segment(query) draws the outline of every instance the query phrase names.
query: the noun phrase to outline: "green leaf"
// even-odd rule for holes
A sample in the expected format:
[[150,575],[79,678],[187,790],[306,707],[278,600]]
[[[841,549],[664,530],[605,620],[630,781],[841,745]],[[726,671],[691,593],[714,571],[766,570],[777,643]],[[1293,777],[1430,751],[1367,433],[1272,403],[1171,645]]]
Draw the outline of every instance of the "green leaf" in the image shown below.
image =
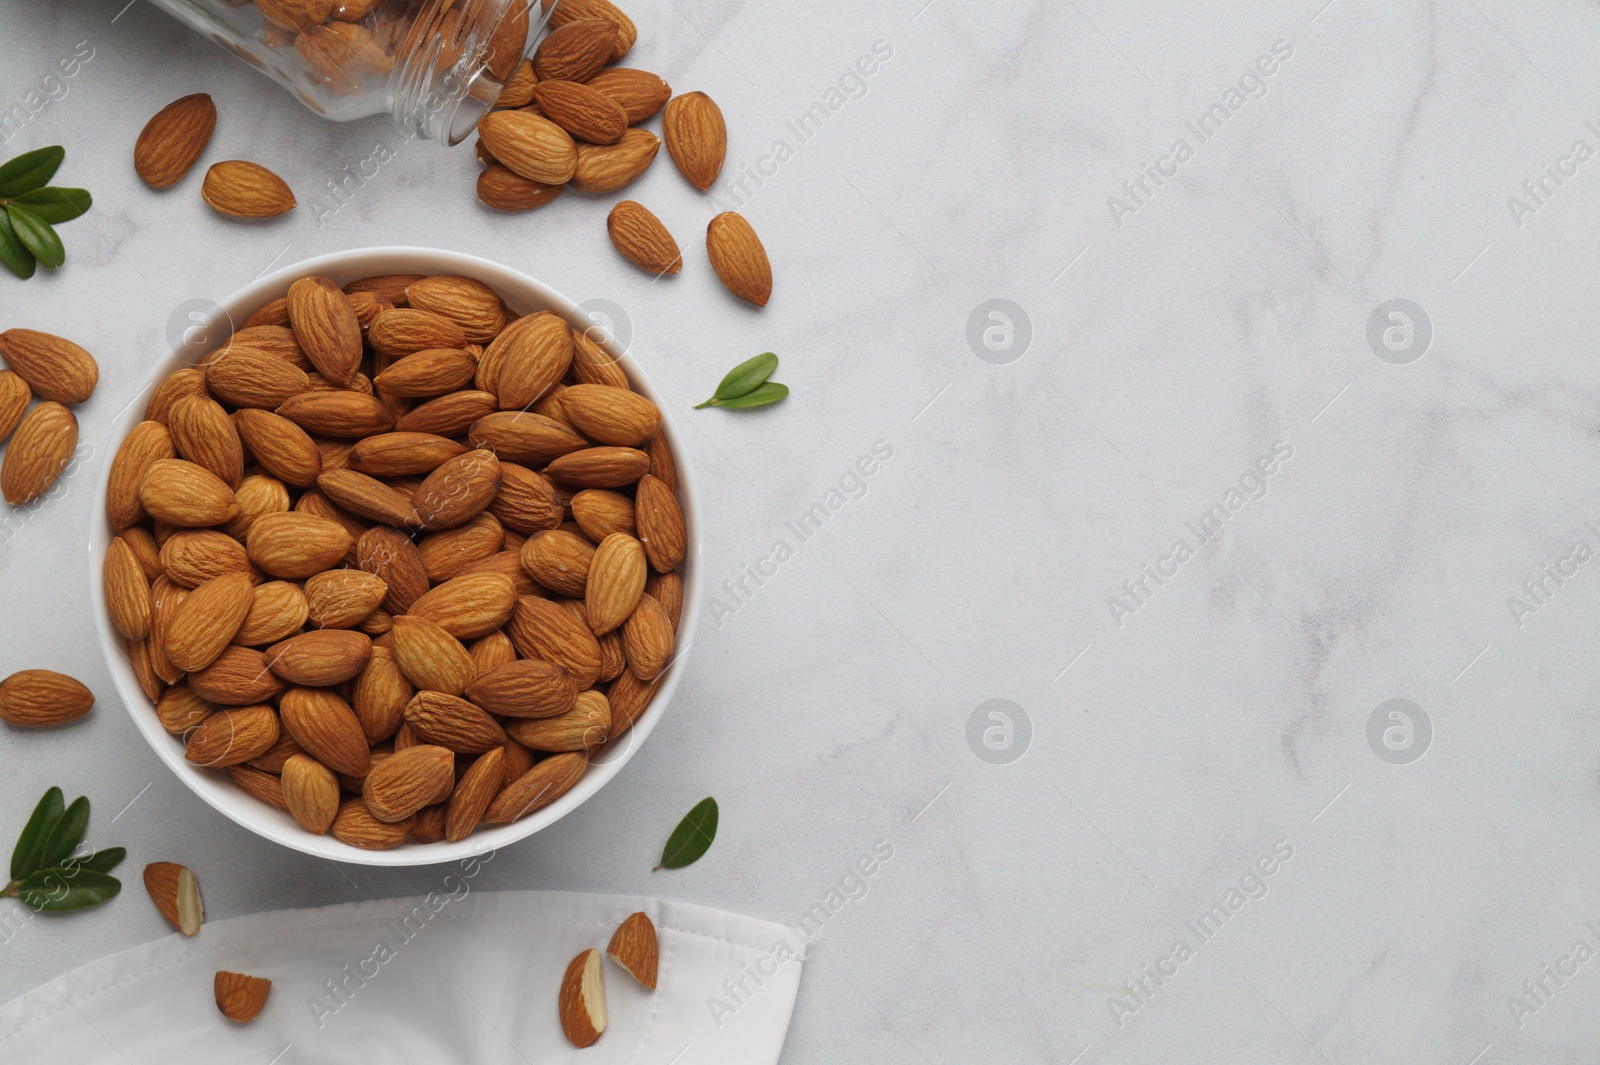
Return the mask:
[[85,797],[79,797],[70,804],[46,837],[38,868],[48,868],[56,865],[73,852],[82,840],[86,831],[90,810],[89,800]]
[[32,209],[12,202],[7,205],[6,210],[18,240],[48,268],[57,268],[63,264],[65,256],[64,248],[59,236],[51,225]]
[[14,203],[26,205],[47,222],[57,224],[77,218],[88,211],[92,204],[92,198],[88,191],[80,188],[68,188],[51,186],[35,190],[12,198]]
[[108,873],[119,864],[126,857],[126,850],[122,847],[113,847],[95,852],[77,863],[80,869],[101,873]]
[[717,404],[719,406],[732,409],[745,409],[763,406],[781,401],[788,396],[790,391],[788,386],[774,382],[765,382],[749,393]]
[[0,166],[0,197],[13,197],[45,186],[56,171],[64,158],[64,149],[60,146],[51,146],[31,151],[18,156]]
[[8,217],[5,213],[0,212],[0,262],[20,278],[25,280],[33,276],[36,266],[36,260],[33,254],[18,241]]
[[717,830],[719,812],[715,798],[708,797],[696,805],[680,822],[669,837],[660,862],[654,869],[666,868],[677,869],[690,865],[704,855],[714,841]]
[[769,378],[780,362],[775,354],[768,352],[752,358],[738,365],[725,376],[712,397],[694,409],[715,405],[726,405],[726,401],[749,394]]
[[82,868],[74,869],[52,867],[37,871],[17,885],[17,897],[33,909],[51,912],[64,912],[95,905],[119,894],[121,882],[105,873]]
[[59,787],[51,787],[39,800],[15,846],[10,865],[10,880],[18,880],[37,870],[42,864],[40,860],[45,841],[64,811],[64,795]]

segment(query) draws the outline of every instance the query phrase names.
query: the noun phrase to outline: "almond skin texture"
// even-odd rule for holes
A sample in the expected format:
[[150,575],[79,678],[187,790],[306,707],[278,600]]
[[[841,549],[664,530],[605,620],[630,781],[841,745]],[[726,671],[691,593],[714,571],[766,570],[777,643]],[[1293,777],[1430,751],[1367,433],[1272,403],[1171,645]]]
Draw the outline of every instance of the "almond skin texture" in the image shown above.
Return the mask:
[[311,486],[322,471],[322,459],[314,441],[302,428],[288,419],[264,409],[241,409],[234,416],[234,426],[258,464],[271,475],[290,485],[305,487]]
[[549,185],[563,184],[572,178],[577,166],[577,147],[567,132],[550,120],[522,111],[505,111],[488,114],[479,124],[479,131],[485,144],[501,164],[525,179]]
[[725,212],[712,219],[707,231],[707,248],[712,265],[720,280],[733,294],[757,306],[765,306],[770,298],[773,284],[772,269],[763,245],[748,222],[735,212]]
[[511,617],[516,601],[516,588],[509,578],[496,574],[485,573],[463,575],[442,583],[420,597],[411,606],[412,615],[431,621],[459,640],[475,639],[496,631]]
[[441,315],[429,311],[396,305],[398,309],[381,312],[368,327],[368,340],[379,354],[392,358],[398,358],[420,351],[432,349],[461,349],[468,343],[464,329],[455,322]]
[[177,668],[186,672],[198,672],[210,665],[232,641],[252,605],[252,581],[247,574],[234,573],[217,577],[202,584],[191,592],[178,608],[164,637],[164,649],[169,659]]
[[211,472],[193,463],[180,459],[162,459],[149,464],[139,484],[139,499],[145,511],[156,520],[178,527],[207,527],[225,524],[239,514],[239,506],[231,488]]
[[507,734],[513,739],[533,750],[549,752],[570,752],[590,750],[606,740],[610,724],[609,702],[601,692],[591,690],[579,694],[572,709],[561,715],[546,718],[513,720],[505,726]]
[[648,989],[655,990],[657,986],[659,948],[659,937],[654,925],[644,912],[636,912],[623,921],[613,935],[605,952],[620,966]]
[[444,747],[422,744],[397,752],[374,767],[365,778],[363,796],[375,819],[390,823],[405,820],[425,807],[446,800],[455,788],[455,754]]
[[504,745],[506,737],[503,729],[489,714],[466,699],[436,691],[420,691],[407,706],[404,715],[406,724],[426,743],[438,745],[459,753],[481,753]]
[[658,572],[665,573],[675,569],[684,559],[687,548],[687,532],[684,518],[676,496],[661,479],[648,474],[641,478],[636,490],[635,515],[639,538],[643,544],[652,567]]
[[379,398],[352,391],[311,390],[294,397],[277,408],[276,413],[298,425],[309,433],[341,440],[352,440],[389,431],[395,424],[395,413]]
[[581,19],[567,22],[553,30],[539,45],[532,58],[533,67],[541,85],[548,81],[568,80],[582,83],[597,74],[611,59],[618,42],[619,24],[608,19]]
[[640,597],[639,603],[622,627],[622,644],[628,666],[641,681],[648,682],[658,677],[671,657],[675,639],[673,623],[659,603],[654,597],[646,593]]
[[411,500],[421,528],[432,531],[453,528],[471,520],[486,509],[498,492],[502,480],[501,463],[492,452],[480,449],[470,451],[447,461],[430,474],[417,489]]
[[648,169],[660,149],[661,141],[650,131],[635,127],[628,130],[617,143],[610,145],[581,144],[577,146],[574,170],[570,178],[573,187],[583,192],[600,193],[615,191],[629,185]]
[[368,745],[359,721],[347,703],[331,691],[325,689],[297,687],[284,692],[279,707],[283,724],[306,751],[334,772],[357,777],[365,776],[369,767]]
[[562,523],[563,511],[561,500],[553,484],[544,476],[515,463],[502,462],[502,488],[488,510],[508,530],[525,536],[540,530],[558,527]]
[[253,591],[251,608],[234,639],[234,643],[249,647],[259,647],[279,642],[298,632],[307,621],[309,610],[307,599],[300,587],[287,581],[270,581],[257,586]]
[[479,174],[476,184],[476,190],[479,200],[489,207],[506,212],[526,211],[544,206],[555,200],[565,188],[565,184],[549,184],[530,180],[495,162]]
[[134,152],[134,167],[139,177],[152,189],[164,189],[181,180],[199,158],[210,141],[217,119],[216,108],[209,94],[197,93],[173,101],[151,118],[140,133]]
[[269,706],[255,705],[219,711],[208,716],[188,736],[185,758],[193,764],[210,768],[220,768],[247,762],[269,749],[278,741],[280,726],[278,717]]
[[335,838],[349,845],[370,850],[392,849],[405,841],[410,830],[409,824],[403,821],[391,824],[380,821],[374,817],[363,799],[355,797],[345,801],[341,806],[330,831]]
[[224,354],[208,362],[204,370],[207,390],[215,397],[236,407],[271,410],[309,388],[309,379],[303,369],[274,353],[240,346],[228,348]]
[[538,532],[529,537],[519,553],[524,568],[540,586],[569,597],[580,598],[586,593],[588,577],[596,549],[586,538],[564,528]]
[[406,295],[410,307],[438,314],[453,321],[462,328],[468,340],[477,343],[487,343],[505,326],[505,313],[499,296],[485,284],[472,278],[453,276],[429,276],[407,286]]
[[429,474],[449,460],[465,453],[466,448],[454,440],[430,433],[396,431],[366,438],[357,442],[350,452],[348,461],[351,469],[379,478]]
[[552,803],[578,782],[588,767],[588,757],[580,752],[556,754],[541,761],[508,785],[498,794],[485,813],[484,822],[490,824],[509,823]]
[[719,107],[703,92],[691,92],[673,98],[666,106],[663,121],[664,139],[673,162],[689,182],[703,192],[711,188],[721,171],[727,147],[727,134],[724,119]]
[[659,679],[647,683],[639,680],[631,670],[625,670],[612,683],[607,692],[611,713],[611,719],[607,740],[614,740],[632,726],[649,706],[660,683]]
[[404,614],[415,600],[429,589],[429,579],[417,547],[406,534],[386,526],[376,526],[362,535],[356,546],[356,559],[358,567],[382,578],[389,588],[382,607],[393,615]]
[[306,277],[295,281],[288,290],[287,305],[290,322],[300,346],[318,372],[329,381],[341,387],[348,386],[359,368],[362,352],[362,335],[360,323],[346,296],[334,282],[324,277]]
[[232,646],[223,651],[209,667],[188,677],[187,683],[197,696],[223,706],[247,706],[271,700],[283,692],[285,685],[268,667],[264,656],[260,651],[240,646]]
[[505,747],[496,747],[480,755],[455,786],[448,805],[443,838],[453,842],[464,838],[477,827],[489,805],[504,783]]
[[203,922],[203,906],[194,873],[186,867],[172,862],[155,862],[147,865],[143,871],[143,880],[149,895],[158,910],[173,928],[190,937],[197,934]]
[[466,694],[471,701],[495,715],[520,718],[547,718],[559,716],[571,710],[578,697],[577,683],[564,669],[551,663],[528,659],[519,659],[499,666],[475,678],[469,685]]
[[288,186],[280,177],[256,163],[240,160],[230,160],[214,164],[207,172],[202,187],[202,197],[209,206],[223,214],[247,218],[262,218],[280,215],[294,208],[297,202]]
[[264,1009],[271,987],[271,980],[225,971],[218,971],[214,978],[214,996],[219,1012],[229,1020],[240,1024],[252,1022]]
[[85,402],[93,393],[98,381],[98,366],[93,357],[79,345],[58,336],[30,329],[12,328],[0,333],[0,356],[4,357],[7,366],[26,382],[37,397],[68,405]]
[[548,311],[522,318],[508,326],[486,350],[479,364],[478,386],[497,393],[501,411],[524,411],[542,397],[564,377],[572,362],[573,350],[570,332],[564,320]]
[[403,615],[393,618],[392,645],[395,658],[406,678],[420,690],[461,695],[477,672],[470,655],[459,641],[434,622],[420,617]]
[[319,835],[326,834],[338,813],[340,798],[339,784],[336,773],[307,754],[294,754],[285,761],[280,775],[283,799],[291,816],[306,830]]
[[423,538],[417,546],[430,580],[442,582],[464,573],[473,565],[486,559],[501,550],[504,539],[504,530],[499,521],[490,514],[482,514],[456,528],[431,534]]
[[590,948],[573,958],[564,975],[559,994],[558,1012],[563,1031],[574,1047],[585,1048],[596,1042],[607,1026],[605,998],[600,952]]
[[631,19],[610,0],[563,0],[559,5],[552,0],[541,0],[541,6],[550,16],[550,27],[560,28],[574,21],[585,19],[606,19],[617,26],[617,38],[610,56],[610,62],[620,61],[630,51],[637,39],[637,28]]
[[387,584],[381,578],[357,569],[323,571],[306,580],[305,589],[310,623],[317,628],[344,629],[356,627],[377,609],[387,594]]
[[402,723],[404,710],[416,691],[398,667],[390,647],[374,647],[371,658],[353,687],[351,703],[369,743],[377,744],[393,736]]
[[589,489],[574,494],[569,504],[574,520],[589,540],[597,543],[613,532],[635,533],[635,503],[625,495],[611,490]]
[[294,636],[268,648],[265,653],[270,668],[289,684],[313,687],[330,687],[354,678],[364,669],[371,656],[371,639],[362,632],[340,629],[322,629]]
[[303,579],[330,568],[343,559],[352,546],[352,541],[345,529],[333,521],[306,513],[287,512],[263,515],[251,525],[246,543],[250,558],[263,572],[285,579]]
[[56,672],[40,669],[28,669],[12,674],[0,683],[0,719],[13,726],[30,727],[54,726],[68,723],[85,715],[94,705],[94,696],[84,685],[72,678]]
[[565,389],[562,394],[562,408],[571,422],[581,433],[600,444],[616,446],[636,446],[658,433],[661,427],[661,414],[655,404],[645,397],[630,390],[592,384],[575,384]]
[[20,506],[39,498],[54,484],[70,463],[78,438],[78,423],[72,412],[57,402],[47,401],[37,405],[23,417],[0,462],[0,493],[12,506]]
[[490,392],[478,390],[458,392],[420,404],[401,417],[395,427],[395,431],[425,433],[446,437],[460,436],[477,420],[498,410],[497,396]]
[[458,349],[426,349],[405,357],[392,364],[374,379],[374,385],[382,395],[403,398],[430,398],[451,392],[464,386],[473,380],[477,363],[468,352]]
[[210,471],[232,489],[236,489],[242,479],[244,463],[243,447],[234,423],[220,404],[206,396],[186,396],[174,404],[169,416],[169,430],[179,456]]
[[623,107],[629,125],[636,125],[649,119],[661,110],[671,98],[671,89],[666,81],[654,73],[634,68],[612,68],[603,70],[588,80],[587,85],[604,93]]
[[573,138],[595,144],[609,145],[618,142],[629,127],[627,114],[623,107],[605,93],[576,81],[552,80],[539,82],[534,88],[534,97],[545,116],[568,132]]
[[539,465],[586,447],[589,443],[568,425],[535,413],[508,410],[489,415],[474,422],[468,434],[468,440],[473,446],[491,451],[506,462]]
[[671,234],[655,215],[636,201],[626,200],[614,206],[608,217],[608,233],[614,247],[625,259],[649,273],[657,275],[679,273],[682,267],[681,251]]
[[9,369],[0,372],[0,443],[8,438],[15,429],[26,411],[32,398],[31,388],[21,376]]
[[343,509],[361,518],[401,528],[410,528],[419,524],[419,518],[409,495],[377,479],[350,469],[327,470],[318,477],[317,486],[326,496]]
[[151,601],[149,580],[128,540],[120,536],[113,539],[108,548],[103,571],[104,592],[108,611],[115,627],[127,640],[143,640],[149,633],[151,618]]
[[288,813],[286,804],[283,798],[281,781],[278,775],[255,769],[246,765],[227,767],[226,771],[233,782],[253,797],[283,812]]
[[650,463],[649,456],[642,451],[626,447],[602,446],[575,451],[556,458],[547,465],[546,473],[557,481],[578,488],[620,488],[635,482],[648,471]]
[[589,688],[598,677],[600,669],[600,653],[597,639],[587,625],[550,600],[526,596],[519,598],[512,620],[507,627],[507,633],[522,657],[549,662],[566,669],[573,677],[580,691]]

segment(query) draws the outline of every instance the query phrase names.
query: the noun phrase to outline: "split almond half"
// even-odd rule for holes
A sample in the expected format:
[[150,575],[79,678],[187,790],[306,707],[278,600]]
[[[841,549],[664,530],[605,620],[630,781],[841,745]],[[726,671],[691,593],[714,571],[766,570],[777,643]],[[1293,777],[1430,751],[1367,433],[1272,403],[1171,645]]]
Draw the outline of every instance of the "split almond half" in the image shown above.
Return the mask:
[[656,989],[659,951],[657,930],[646,913],[634,912],[617,928],[605,952],[645,987],[652,990]]
[[270,992],[271,980],[238,973],[219,971],[214,976],[214,996],[218,1009],[227,1019],[239,1023],[248,1023],[256,1018],[263,1010]]
[[565,1035],[574,1046],[584,1048],[596,1042],[605,1029],[607,1023],[603,977],[600,952],[594,948],[579,953],[568,965],[561,985],[559,997],[559,1017]]
[[203,905],[195,876],[189,868],[172,862],[154,862],[144,867],[143,878],[147,891],[159,912],[173,927],[184,935],[192,937],[198,933],[204,918]]

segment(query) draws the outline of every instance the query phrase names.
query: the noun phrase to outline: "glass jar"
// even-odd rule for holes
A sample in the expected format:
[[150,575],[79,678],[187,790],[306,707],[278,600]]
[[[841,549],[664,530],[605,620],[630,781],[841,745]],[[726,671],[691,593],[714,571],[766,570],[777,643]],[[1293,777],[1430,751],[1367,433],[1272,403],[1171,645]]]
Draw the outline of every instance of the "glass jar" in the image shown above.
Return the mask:
[[518,63],[529,54],[554,6],[553,0],[152,0],[158,6],[225,47],[289,90],[311,110],[329,119],[342,121],[388,112],[403,129],[449,144],[460,142],[489,111]]

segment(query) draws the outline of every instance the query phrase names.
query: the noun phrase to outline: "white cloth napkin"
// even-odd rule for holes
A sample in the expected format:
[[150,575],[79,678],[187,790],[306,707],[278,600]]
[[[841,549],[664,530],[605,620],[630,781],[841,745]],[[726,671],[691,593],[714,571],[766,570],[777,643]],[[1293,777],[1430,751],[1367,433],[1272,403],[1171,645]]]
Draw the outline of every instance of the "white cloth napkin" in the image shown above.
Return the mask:
[[[475,892],[463,862],[430,895],[252,915],[206,924],[192,940],[176,935],[81,966],[0,1008],[0,1062],[15,1065],[73,1062],[77,1065],[224,1065],[385,1065],[390,1062],[479,1065],[579,1062],[591,1065],[768,1065],[778,1060],[798,988],[804,943],[794,932],[778,924],[668,900],[555,892]],[[661,935],[658,989],[650,992],[608,959],[604,961],[609,1027],[594,1046],[580,1051],[565,1041],[557,1017],[558,988],[567,964],[583,948],[604,948],[620,920],[639,909],[650,915]],[[268,1006],[252,1024],[225,1021],[213,1004],[212,978],[219,968],[272,979]]]

